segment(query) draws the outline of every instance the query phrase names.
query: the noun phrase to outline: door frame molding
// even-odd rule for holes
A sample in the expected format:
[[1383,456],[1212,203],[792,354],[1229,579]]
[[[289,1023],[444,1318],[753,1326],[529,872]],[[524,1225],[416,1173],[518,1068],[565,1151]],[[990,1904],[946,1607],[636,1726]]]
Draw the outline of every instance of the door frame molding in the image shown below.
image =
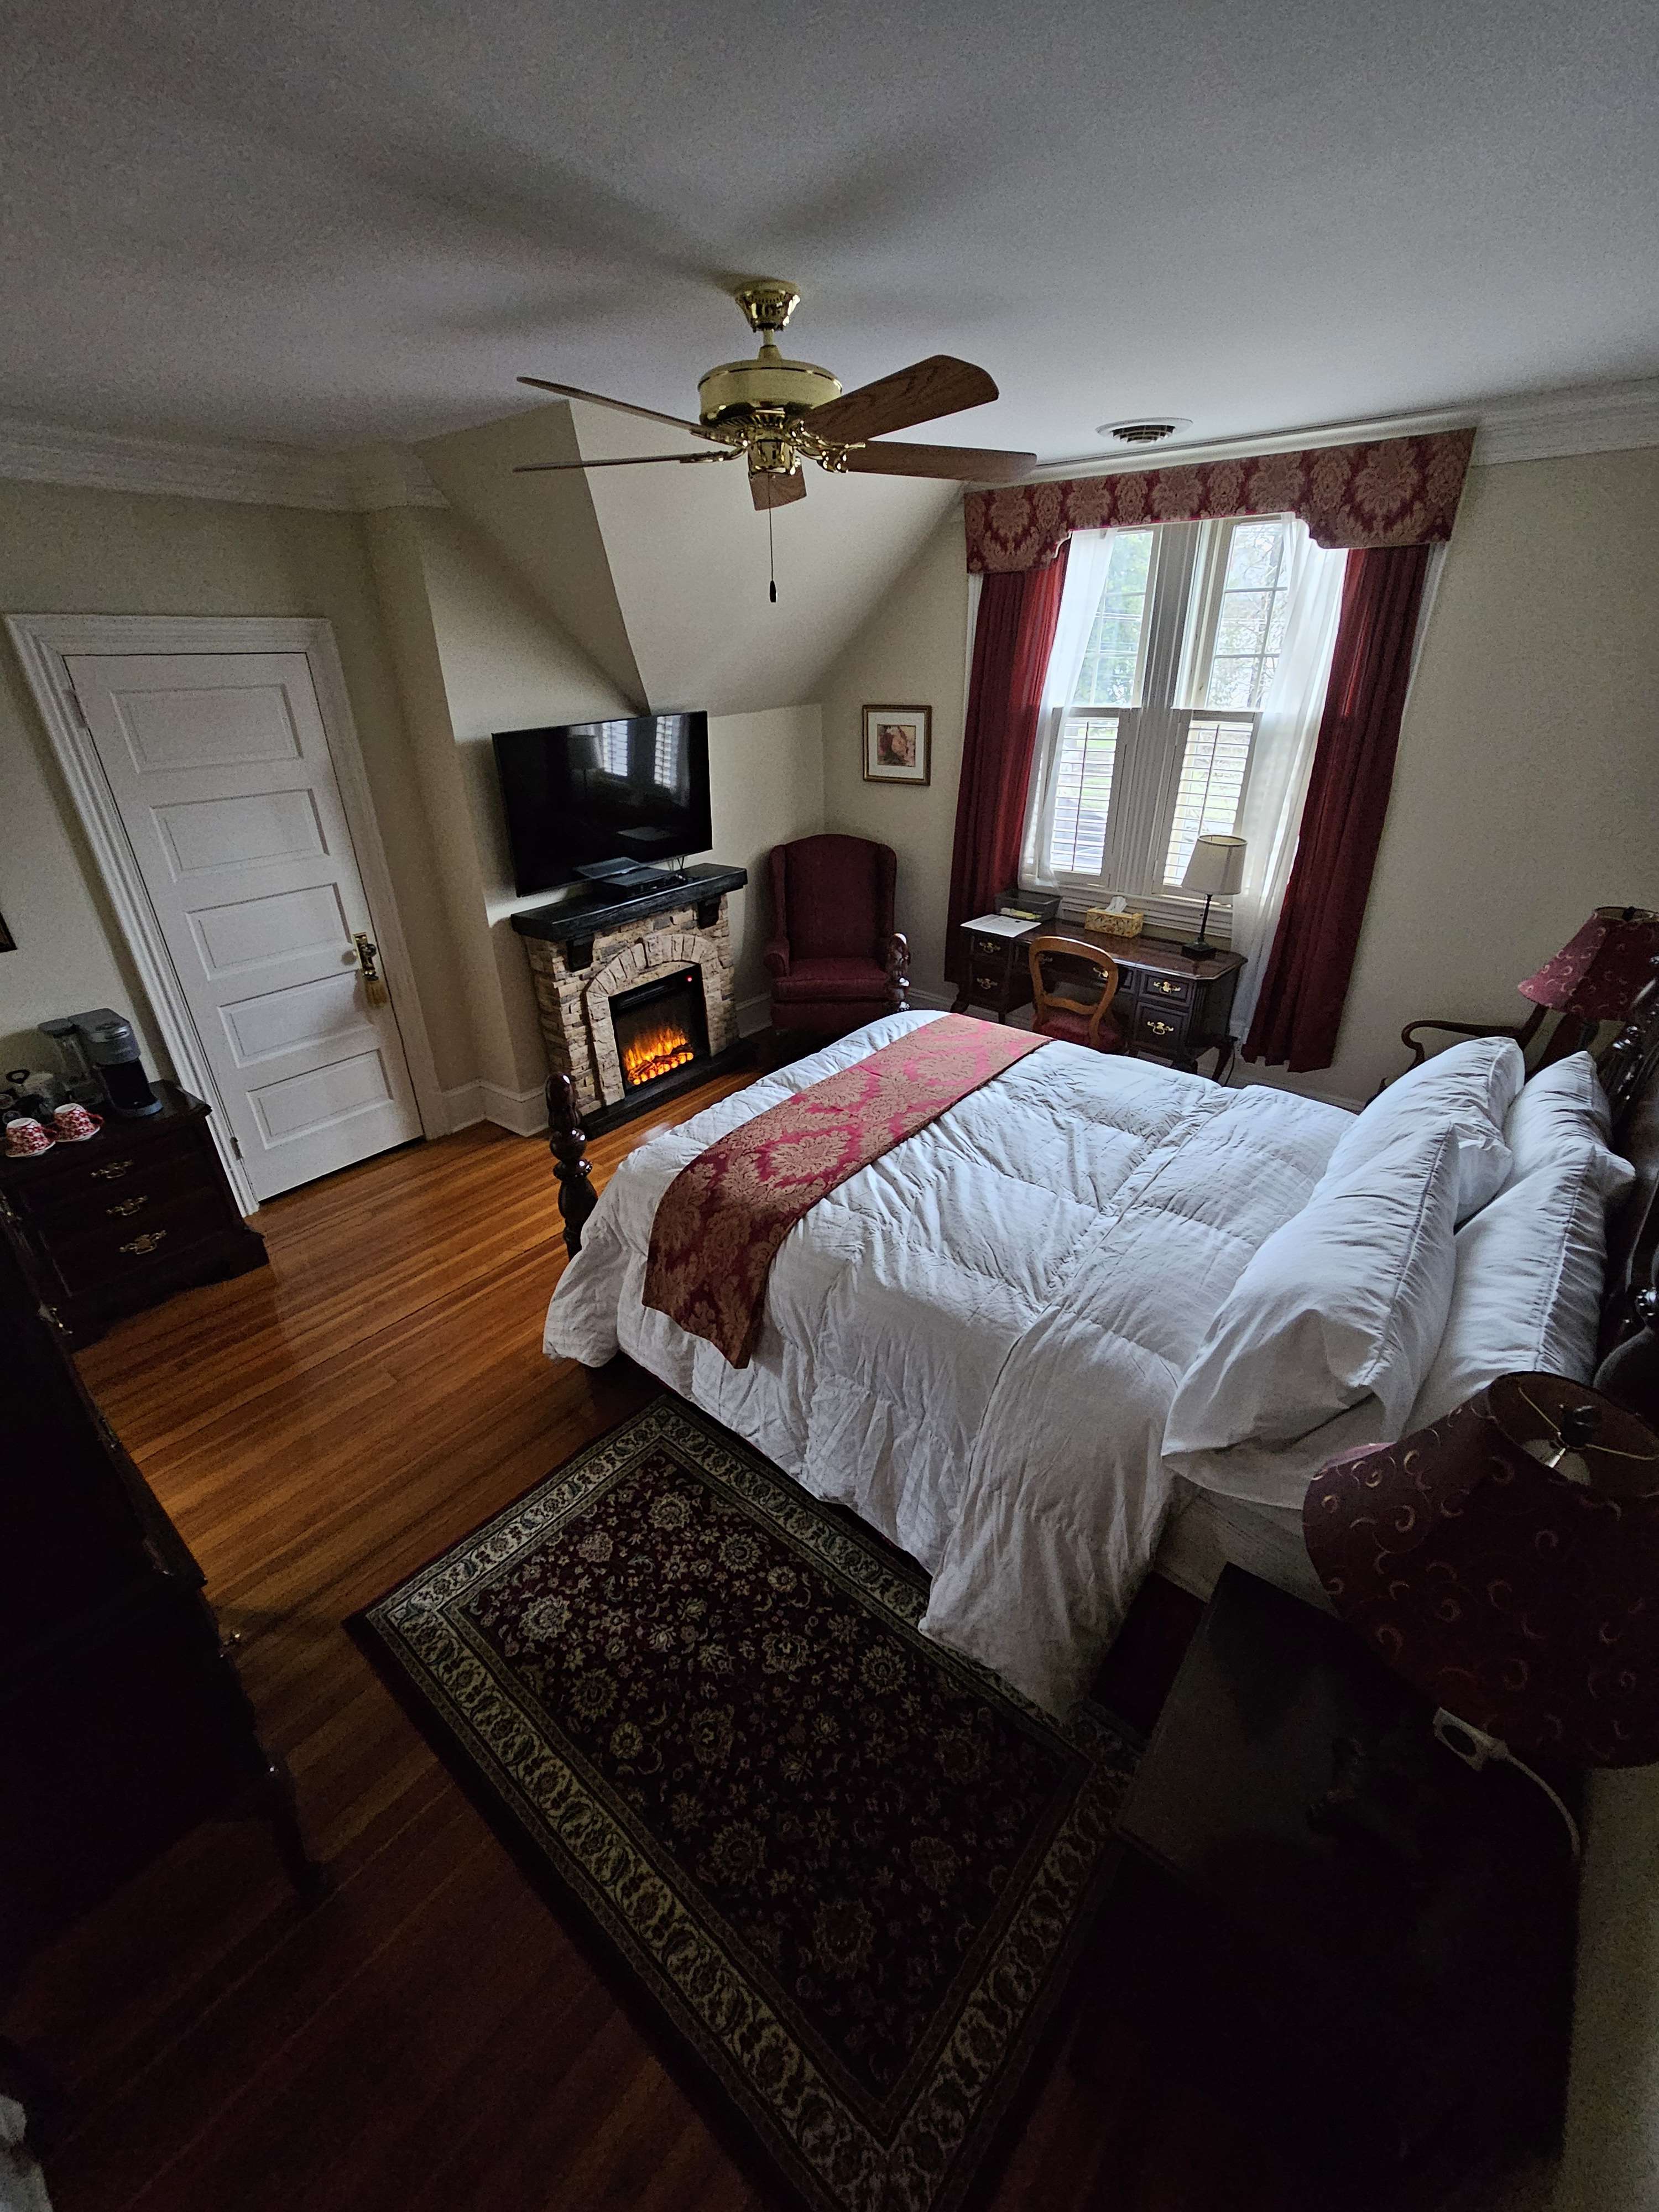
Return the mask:
[[72,654],[303,653],[307,659],[340,794],[394,1008],[423,1133],[428,1138],[446,1133],[450,1126],[331,625],[324,618],[18,614],[4,620],[94,860],[179,1081],[215,1109],[209,1125],[241,1211],[252,1214],[259,1203],[230,1141],[230,1121],[70,676],[66,659]]

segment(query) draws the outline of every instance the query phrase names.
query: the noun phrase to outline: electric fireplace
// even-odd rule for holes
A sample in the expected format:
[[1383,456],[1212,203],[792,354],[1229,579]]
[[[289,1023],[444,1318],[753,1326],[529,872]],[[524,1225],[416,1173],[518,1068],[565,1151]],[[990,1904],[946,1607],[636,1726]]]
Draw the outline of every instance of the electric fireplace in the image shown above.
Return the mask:
[[695,1061],[708,1058],[709,1048],[702,969],[697,965],[689,965],[634,989],[612,995],[610,1001],[611,1018],[625,1094],[630,1097],[650,1090]]

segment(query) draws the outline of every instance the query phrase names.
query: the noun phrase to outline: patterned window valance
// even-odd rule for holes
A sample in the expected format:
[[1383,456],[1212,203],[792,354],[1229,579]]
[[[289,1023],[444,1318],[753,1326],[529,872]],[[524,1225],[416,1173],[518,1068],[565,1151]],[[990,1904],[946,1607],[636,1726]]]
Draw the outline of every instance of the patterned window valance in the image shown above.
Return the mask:
[[1328,549],[1382,548],[1443,542],[1450,536],[1475,434],[1465,430],[1033,484],[965,495],[967,558],[969,572],[1014,571],[1045,565],[1073,532],[1181,520],[1223,519],[1241,514],[1291,513],[1304,521],[1316,544]]

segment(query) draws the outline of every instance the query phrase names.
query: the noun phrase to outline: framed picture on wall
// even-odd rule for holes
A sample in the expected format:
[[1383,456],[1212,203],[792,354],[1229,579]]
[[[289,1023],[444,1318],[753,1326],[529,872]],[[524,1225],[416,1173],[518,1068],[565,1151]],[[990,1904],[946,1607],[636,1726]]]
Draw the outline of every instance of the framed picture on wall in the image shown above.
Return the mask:
[[927,705],[866,705],[863,709],[863,780],[927,787],[931,781],[931,707]]

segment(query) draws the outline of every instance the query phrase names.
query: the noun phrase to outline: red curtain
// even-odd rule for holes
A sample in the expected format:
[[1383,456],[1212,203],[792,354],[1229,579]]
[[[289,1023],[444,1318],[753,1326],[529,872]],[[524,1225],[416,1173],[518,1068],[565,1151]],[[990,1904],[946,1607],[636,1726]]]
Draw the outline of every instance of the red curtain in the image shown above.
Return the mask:
[[965,952],[959,924],[993,909],[999,896],[1017,882],[1025,811],[1042,693],[1061,601],[1069,549],[1063,544],[1055,559],[1042,567],[989,574],[983,578],[977,618],[956,821],[945,964],[947,975],[960,977]]
[[1340,620],[1326,701],[1292,869],[1243,1056],[1304,1073],[1329,1066],[1332,1060],[1386,813],[1430,546],[1420,544],[1350,551],[1346,559]]

